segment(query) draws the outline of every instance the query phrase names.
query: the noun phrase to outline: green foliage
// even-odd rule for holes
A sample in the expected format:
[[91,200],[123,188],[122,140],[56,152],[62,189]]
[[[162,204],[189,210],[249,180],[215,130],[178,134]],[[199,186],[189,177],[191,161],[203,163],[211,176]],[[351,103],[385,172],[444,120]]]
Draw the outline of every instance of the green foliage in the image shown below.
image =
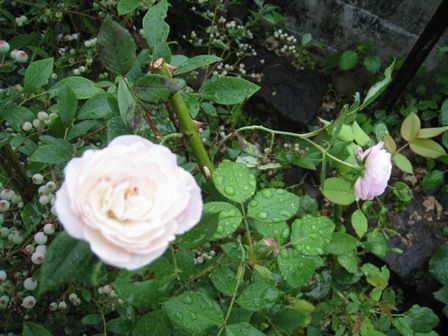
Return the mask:
[[236,163],[225,159],[214,172],[213,177],[214,184],[217,189],[225,198],[238,203],[242,203],[246,201],[254,195],[256,188],[256,182],[255,177],[244,164]]
[[47,84],[51,74],[53,70],[54,59],[52,57],[47,59],[40,60],[34,62],[29,65],[25,73],[24,82],[24,88],[26,92],[30,94],[35,92],[38,89]]
[[169,34],[170,28],[168,24],[163,20],[166,18],[168,9],[168,3],[166,0],[162,0],[156,5],[151,7],[143,18],[143,26],[144,34],[152,54],[152,59],[155,60],[161,57],[166,61],[169,62],[171,57],[171,52],[167,43],[167,39]]
[[98,35],[97,50],[100,59],[106,68],[115,73],[123,75],[127,73],[132,67],[136,61],[136,46],[133,39],[127,30],[114,21],[108,16],[103,22],[100,31]]
[[90,250],[87,243],[72,238],[65,233],[60,233],[51,245],[46,254],[44,263],[40,271],[40,285],[39,289],[40,293],[44,293],[50,290],[55,290],[68,283],[78,280],[85,280],[92,268],[92,264],[96,261]]
[[210,329],[214,327],[220,326],[223,321],[224,317],[223,313],[219,305],[207,295],[201,292],[184,292],[184,293],[169,299],[162,305],[173,325],[178,329],[190,335],[207,335]]
[[202,86],[199,92],[200,97],[211,101],[218,104],[227,105],[241,104],[259,90],[260,87],[246,80],[234,77],[222,77],[220,78],[206,81]]
[[332,177],[325,180],[322,186],[321,190],[325,197],[332,202],[336,204],[343,205],[349,205],[355,201],[355,195],[353,189],[352,183],[342,178],[336,177]]

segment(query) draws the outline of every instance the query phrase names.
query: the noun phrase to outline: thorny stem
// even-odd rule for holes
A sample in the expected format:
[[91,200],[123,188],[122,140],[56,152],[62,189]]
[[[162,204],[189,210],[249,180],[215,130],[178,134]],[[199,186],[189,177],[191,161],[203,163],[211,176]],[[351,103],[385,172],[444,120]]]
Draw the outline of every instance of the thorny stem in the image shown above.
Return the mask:
[[[179,122],[181,130],[184,135],[187,139],[189,144],[203,174],[207,177],[213,172],[214,167],[205,149],[198,131],[192,120],[185,102],[179,92],[177,92],[168,99]],[[160,68],[159,73],[167,77],[172,77],[164,63]]]
[[251,237],[251,233],[247,218],[245,211],[244,205],[245,204],[241,203],[241,208],[243,216],[243,219],[245,226],[247,234],[248,241],[250,252],[250,260],[252,260],[255,255],[252,241]]
[[174,248],[170,243],[169,248],[171,252],[173,262],[174,270],[175,275],[178,281],[179,280],[180,282],[179,272],[180,274],[180,269],[178,268],[177,261],[174,249]]

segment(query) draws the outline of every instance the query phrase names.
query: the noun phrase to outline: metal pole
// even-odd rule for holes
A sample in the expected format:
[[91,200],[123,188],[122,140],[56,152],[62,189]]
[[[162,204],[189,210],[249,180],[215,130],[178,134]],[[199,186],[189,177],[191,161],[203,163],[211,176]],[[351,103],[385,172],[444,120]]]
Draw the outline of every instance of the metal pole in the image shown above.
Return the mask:
[[442,0],[441,3],[417,41],[390,85],[384,94],[380,103],[380,108],[386,110],[390,110],[396,102],[408,84],[412,79],[418,69],[427,57],[430,52],[448,26],[448,0]]

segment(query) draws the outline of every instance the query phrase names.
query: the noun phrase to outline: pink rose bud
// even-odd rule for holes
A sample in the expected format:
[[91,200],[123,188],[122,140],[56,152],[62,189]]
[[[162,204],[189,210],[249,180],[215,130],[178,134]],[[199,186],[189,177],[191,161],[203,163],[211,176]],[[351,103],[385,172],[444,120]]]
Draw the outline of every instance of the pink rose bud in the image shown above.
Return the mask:
[[199,222],[202,212],[202,205],[201,191],[192,175],[177,165],[176,156],[166,147],[155,144],[139,136],[128,135],[115,138],[107,147],[101,150],[88,150],[79,158],[72,159],[65,168],[65,180],[56,195],[55,205],[57,216],[67,232],[75,238],[86,240],[95,254],[107,264],[132,270],[139,268],[153,261],[163,254],[175,237],[189,230]]
[[10,49],[10,45],[4,40],[0,40],[0,55],[6,54]]
[[363,176],[359,177],[355,184],[354,189],[356,197],[356,200],[371,200],[376,196],[383,194],[387,186],[392,171],[391,154],[384,149],[383,150],[384,143],[382,141],[364,152],[361,148],[358,149],[356,154],[360,160],[365,160],[365,170]]
[[[266,245],[270,247],[274,246],[275,247],[277,245],[275,241],[276,240],[274,240],[270,238],[263,238],[262,240]],[[281,251],[277,248],[273,250],[274,255],[278,255],[280,252]]]

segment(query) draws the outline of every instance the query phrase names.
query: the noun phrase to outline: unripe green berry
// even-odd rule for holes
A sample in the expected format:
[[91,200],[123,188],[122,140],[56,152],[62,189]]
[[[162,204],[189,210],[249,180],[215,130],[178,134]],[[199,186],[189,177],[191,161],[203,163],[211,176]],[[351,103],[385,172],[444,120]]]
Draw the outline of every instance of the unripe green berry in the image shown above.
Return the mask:
[[43,183],[43,179],[44,179],[42,175],[40,174],[34,174],[32,177],[32,179],[33,183],[37,185],[41,185]]
[[10,49],[10,45],[4,40],[0,40],[0,55],[2,55],[8,53]]

